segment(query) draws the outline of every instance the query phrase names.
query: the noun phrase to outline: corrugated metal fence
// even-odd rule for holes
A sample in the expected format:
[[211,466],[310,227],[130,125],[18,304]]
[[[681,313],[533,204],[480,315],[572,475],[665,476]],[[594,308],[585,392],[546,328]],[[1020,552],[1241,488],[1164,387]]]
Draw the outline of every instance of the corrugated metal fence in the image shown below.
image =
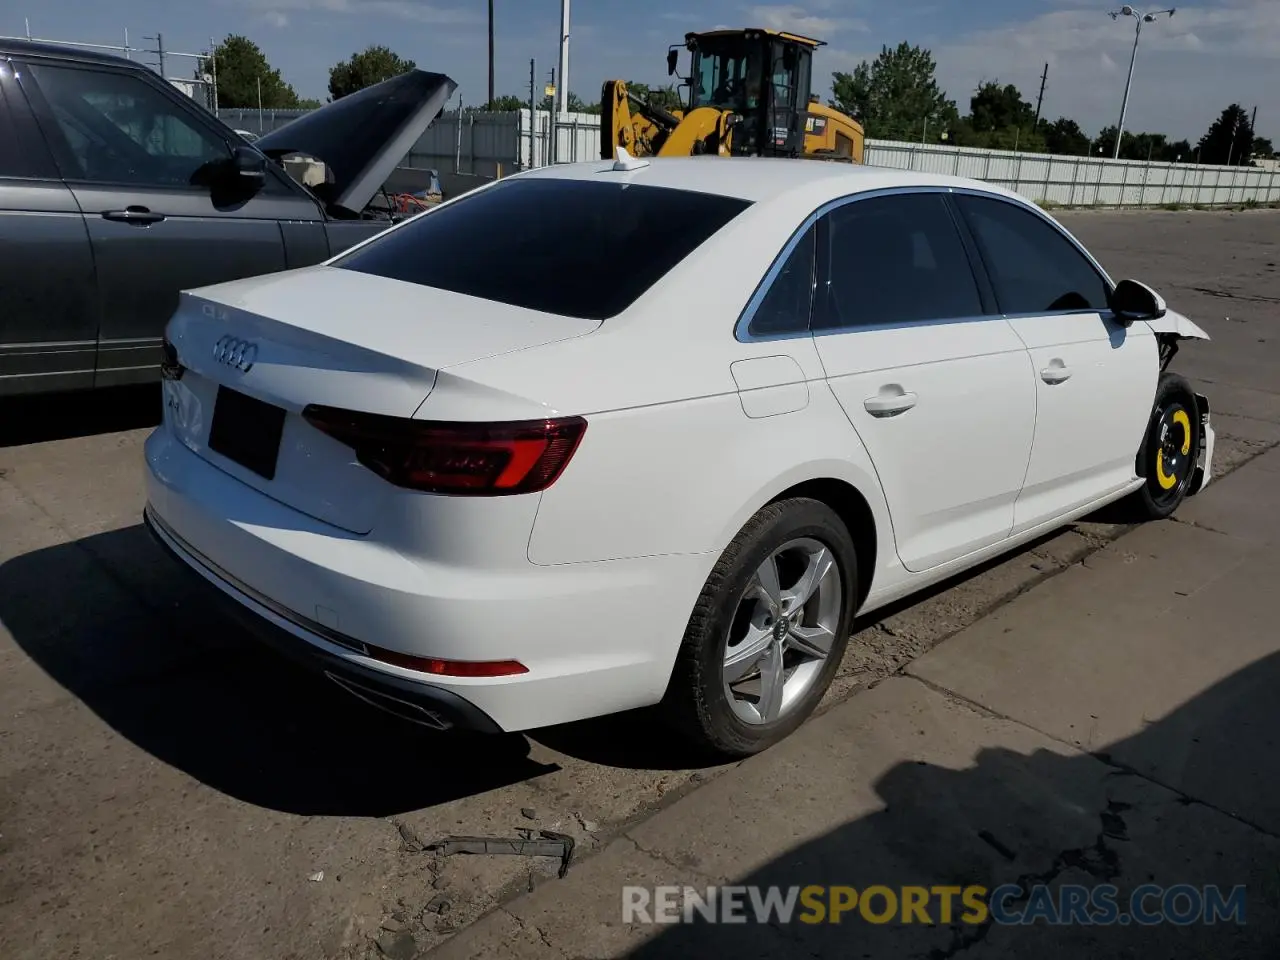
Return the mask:
[[1133,161],[1088,157],[1076,157],[877,140],[867,140],[865,162],[882,166],[966,177],[1000,184],[1033,200],[1063,205],[1148,206],[1169,204],[1206,205],[1280,201],[1280,178],[1276,171],[1250,167]]
[[[1280,175],[1275,169],[1217,166],[1188,163],[1157,163],[1063,156],[868,139],[865,161],[874,165],[967,177],[1001,184],[1033,200],[1070,206],[1213,205],[1280,202]],[[514,113],[444,112],[412,148],[403,165],[493,177],[550,162],[551,116],[545,111],[537,111],[531,157],[529,132],[530,110]],[[572,114],[557,130],[558,163],[599,158],[599,116],[589,114]],[[223,110],[219,114],[230,126],[256,133],[276,129],[305,111],[292,110]]]

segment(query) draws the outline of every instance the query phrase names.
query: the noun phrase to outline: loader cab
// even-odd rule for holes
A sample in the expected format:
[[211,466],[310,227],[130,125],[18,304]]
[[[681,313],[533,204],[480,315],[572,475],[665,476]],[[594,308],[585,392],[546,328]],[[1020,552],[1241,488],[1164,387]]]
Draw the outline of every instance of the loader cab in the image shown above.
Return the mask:
[[[804,150],[806,114],[810,96],[813,51],[822,41],[768,30],[750,29],[686,34],[685,45],[692,57],[689,85],[689,109],[707,107],[735,113],[742,118],[732,132],[732,153],[738,155],[799,156]],[[668,58],[669,72],[675,73],[675,50]]]

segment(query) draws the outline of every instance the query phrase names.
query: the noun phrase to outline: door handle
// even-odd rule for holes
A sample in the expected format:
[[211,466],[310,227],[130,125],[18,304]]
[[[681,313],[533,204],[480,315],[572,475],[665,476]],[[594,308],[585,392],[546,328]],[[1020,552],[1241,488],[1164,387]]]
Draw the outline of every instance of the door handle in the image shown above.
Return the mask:
[[1052,385],[1061,383],[1067,380],[1071,377],[1072,373],[1071,369],[1067,367],[1059,360],[1055,360],[1047,367],[1040,371],[1040,376],[1045,383]]
[[878,417],[890,417],[904,412],[914,407],[918,401],[918,396],[914,391],[889,395],[878,395],[864,400],[864,407],[872,415]]
[[104,219],[141,225],[147,225],[165,220],[164,214],[155,213],[143,206],[130,206],[122,210],[111,210],[103,211],[101,215]]

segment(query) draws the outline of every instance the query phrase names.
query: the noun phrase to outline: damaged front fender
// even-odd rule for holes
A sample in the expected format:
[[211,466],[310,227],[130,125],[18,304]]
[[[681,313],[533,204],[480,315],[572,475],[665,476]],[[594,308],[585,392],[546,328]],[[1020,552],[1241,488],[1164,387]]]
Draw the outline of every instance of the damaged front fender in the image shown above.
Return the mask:
[[1168,310],[1161,318],[1146,321],[1156,336],[1167,335],[1177,339],[1191,339],[1210,340],[1208,333],[1188,318],[1172,310]]
[[1160,317],[1145,321],[1155,334],[1159,347],[1160,370],[1165,372],[1178,351],[1181,340],[1188,339],[1210,340],[1208,333],[1184,315],[1166,309]]

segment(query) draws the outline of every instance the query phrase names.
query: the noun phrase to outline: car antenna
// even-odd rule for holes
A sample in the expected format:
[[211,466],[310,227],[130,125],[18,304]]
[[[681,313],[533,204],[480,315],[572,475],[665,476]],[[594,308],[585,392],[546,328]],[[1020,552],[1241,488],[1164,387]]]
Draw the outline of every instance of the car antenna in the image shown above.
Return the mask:
[[650,160],[631,156],[623,146],[617,146],[617,157],[612,167],[612,171],[618,171],[625,172],[640,169],[650,165]]

